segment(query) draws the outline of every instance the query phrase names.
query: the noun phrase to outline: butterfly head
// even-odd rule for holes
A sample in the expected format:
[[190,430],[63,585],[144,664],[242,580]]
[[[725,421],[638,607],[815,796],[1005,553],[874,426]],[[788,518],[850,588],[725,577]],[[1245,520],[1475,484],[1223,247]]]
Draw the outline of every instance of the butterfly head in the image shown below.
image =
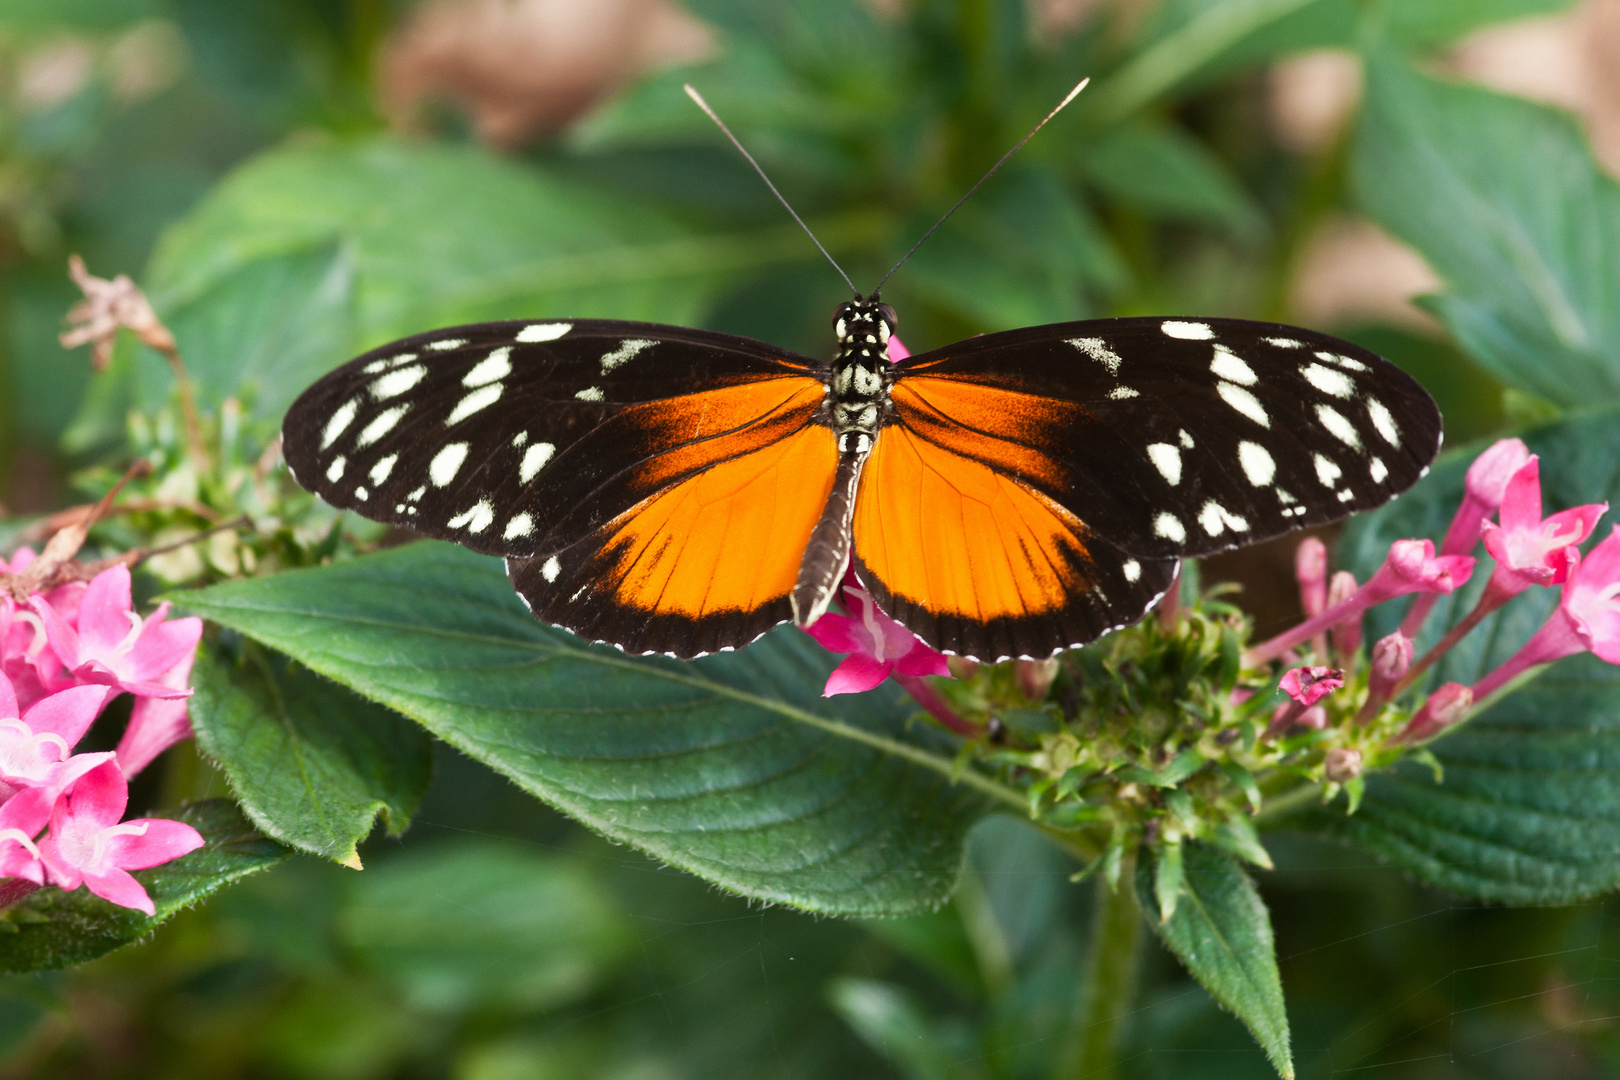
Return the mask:
[[897,327],[897,317],[892,307],[875,299],[868,300],[858,299],[840,304],[835,312],[833,324],[842,353],[859,352],[863,349],[886,349],[888,341]]

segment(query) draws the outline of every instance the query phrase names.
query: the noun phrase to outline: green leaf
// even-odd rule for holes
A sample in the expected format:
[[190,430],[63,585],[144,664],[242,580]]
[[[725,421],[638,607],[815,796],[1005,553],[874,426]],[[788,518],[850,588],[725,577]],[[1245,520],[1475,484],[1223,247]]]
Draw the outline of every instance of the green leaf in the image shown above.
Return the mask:
[[53,0],[45,5],[33,0],[0,0],[0,23],[10,32],[60,31],[66,29],[81,31],[101,31],[123,27],[161,14],[162,6],[154,0]]
[[[1281,1075],[1290,1080],[1294,1076],[1288,1026],[1269,915],[1252,881],[1232,857],[1200,843],[1187,843],[1183,852],[1184,886],[1174,914],[1166,921],[1147,919],[1161,939],[1212,997],[1246,1024]],[[1143,912],[1155,910],[1154,886],[1159,875],[1153,859],[1145,856],[1138,867],[1136,886]]]
[[[255,262],[337,247],[352,264],[354,329],[350,352],[436,325],[543,314],[695,322],[710,298],[738,272],[767,263],[807,260],[817,256],[794,225],[704,237],[650,206],[467,147],[433,146],[381,138],[349,143],[298,143],[261,155],[229,175],[191,215],[166,233],[151,264],[147,285],[161,314],[196,304]],[[834,243],[858,230],[858,223],[832,227]]]
[[[1423,763],[1405,763],[1391,774],[1368,775],[1361,807],[1352,818],[1333,808],[1306,812],[1301,823],[1357,844],[1428,883],[1483,900],[1518,903],[1565,903],[1606,892],[1620,881],[1620,669],[1586,655],[1559,662],[1533,682],[1434,743],[1430,748],[1443,769],[1443,783]],[[1611,408],[1527,432],[1523,439],[1541,458],[1544,513],[1605,500],[1620,505],[1620,409]],[[1405,536],[1441,536],[1463,493],[1464,474],[1479,445],[1447,456],[1414,490],[1389,506],[1353,522],[1339,548],[1339,559],[1364,578],[1381,561],[1390,541]],[[1558,598],[1556,589],[1531,589],[1485,620],[1442,661],[1434,681],[1473,682],[1509,657],[1545,620]],[[1485,557],[1466,588],[1438,603],[1418,643],[1421,651],[1471,608],[1491,571]],[[1402,602],[1375,609],[1368,624],[1369,641],[1393,629],[1407,606]]]
[[1416,248],[1447,283],[1447,292],[1428,301],[1466,351],[1501,381],[1568,407],[1587,407],[1620,397],[1620,185],[1600,171],[1575,120],[1563,112],[1475,88],[1448,84],[1422,77],[1389,53],[1375,52],[1367,59],[1367,99],[1352,170],[1361,202],[1386,229]]
[[36,891],[6,910],[0,931],[0,970],[18,972],[65,967],[87,961],[143,937],[176,912],[237,879],[281,862],[290,851],[256,832],[233,805],[224,800],[211,800],[151,815],[186,822],[203,834],[206,845],[176,860],[133,875],[143,884],[157,909],[154,917],[104,901],[83,888],[66,893],[51,887]]
[[1138,124],[1121,127],[1107,134],[1084,152],[1085,170],[1090,182],[1115,200],[1157,216],[1221,226],[1240,236],[1254,236],[1263,226],[1263,218],[1257,206],[1221,162],[1200,143],[1175,126]]
[[899,987],[869,979],[841,978],[831,984],[828,991],[829,1003],[869,1046],[891,1062],[908,1080],[961,1080],[967,1075],[953,1049],[942,1044],[921,1006]]
[[431,845],[389,859],[349,882],[349,900],[339,920],[338,934],[364,964],[398,986],[411,1006],[435,1012],[462,1012],[477,1006],[497,1005],[527,1013],[554,1007],[588,994],[637,940],[627,919],[601,885],[576,864],[517,844],[483,839]]
[[963,833],[988,809],[986,796],[1019,807],[1020,796],[975,772],[952,785],[950,746],[904,724],[913,711],[895,688],[825,700],[819,694],[834,660],[799,631],[785,627],[745,650],[691,662],[629,657],[535,622],[511,590],[498,562],[447,544],[416,544],[317,569],[221,585],[175,598],[177,605],[241,632],[406,715],[537,796],[609,836],[743,894],[833,914],[901,915],[943,903],[959,872]]
[[196,693],[189,710],[200,747],[222,766],[244,811],[264,833],[298,849],[359,868],[356,845],[369,834],[380,815],[393,835],[403,832],[428,789],[432,764],[431,741],[418,726],[251,642],[234,643],[206,644],[199,654],[193,677]]

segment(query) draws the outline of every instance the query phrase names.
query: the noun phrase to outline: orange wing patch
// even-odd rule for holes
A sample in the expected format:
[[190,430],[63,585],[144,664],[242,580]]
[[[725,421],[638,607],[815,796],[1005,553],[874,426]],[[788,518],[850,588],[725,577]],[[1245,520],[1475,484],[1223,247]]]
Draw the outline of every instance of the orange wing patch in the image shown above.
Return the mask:
[[1070,485],[1066,468],[1048,454],[1054,433],[1066,432],[1085,412],[1082,405],[953,378],[910,376],[893,385],[891,399],[907,425],[924,439],[983,461],[1001,472],[1028,480],[1050,491],[1063,491]]
[[[935,614],[982,623],[1061,610],[1072,596],[1089,587],[1081,569],[1086,561],[1085,528],[1077,518],[1040,493],[976,460],[937,446],[898,424],[883,429],[863,470],[853,523],[855,551],[862,567],[877,578],[891,597]],[[992,439],[977,439],[986,449],[978,455],[994,462],[998,456],[1050,460],[1025,447]],[[960,439],[972,439],[972,432],[960,432]]]
[[756,451],[715,463],[701,473],[664,490],[609,524],[609,536],[589,573],[598,576],[616,603],[639,612],[699,619],[725,612],[752,612],[785,597],[793,587],[805,546],[830,493],[836,466],[836,444],[829,429],[812,425]]

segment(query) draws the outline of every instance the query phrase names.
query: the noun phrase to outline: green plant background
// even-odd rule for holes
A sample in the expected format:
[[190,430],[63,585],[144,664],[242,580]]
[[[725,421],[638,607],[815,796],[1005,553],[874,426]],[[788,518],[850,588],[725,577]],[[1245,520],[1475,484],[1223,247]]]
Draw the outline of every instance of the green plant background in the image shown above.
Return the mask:
[[[153,27],[183,44],[178,82],[130,104],[100,67],[67,99],[0,108],[0,444],[10,505],[39,510],[71,500],[67,474],[118,444],[128,409],[161,406],[170,382],[161,358],[126,343],[102,377],[53,341],[73,294],[62,265],[75,250],[100,274],[134,274],[175,333],[207,406],[237,395],[266,434],[299,387],[338,361],[390,338],[452,322],[543,313],[707,324],[819,353],[841,284],[678,88],[699,84],[860,284],[868,284],[1081,74],[1094,85],[924,248],[887,290],[913,349],[1028,322],[1154,311],[1286,319],[1286,276],[1314,224],[1349,208],[1417,248],[1444,279],[1434,336],[1388,326],[1331,326],[1410,367],[1440,400],[1454,445],[1525,425],[1556,504],[1612,498],[1620,377],[1620,199],[1568,116],[1420,74],[1436,51],[1478,26],[1567,8],[1556,0],[1161,0],[1142,21],[1037,42],[1014,0],[913,0],[886,16],[854,0],[691,0],[717,37],[713,59],[639,80],[557,136],[501,157],[478,145],[454,109],[433,112],[426,132],[389,134],[372,92],[380,43],[411,6],[382,0],[0,0],[0,47],[13,67],[67,41],[105,49]],[[217,621],[198,667],[198,747],[174,750],[135,793],[152,807],[206,793],[238,800],[194,806],[210,861],[151,885],[163,916],[259,868],[137,943],[77,968],[0,978],[0,1075],[142,1077],[1038,1077],[1075,1075],[1073,1039],[1093,915],[1071,859],[1015,820],[1001,791],[966,787],[871,740],[928,748],[895,694],[827,705],[816,694],[829,662],[792,632],[696,666],[623,663],[528,621],[486,559],[420,545],[301,577],[223,586],[182,602]],[[1302,815],[1267,840],[1278,868],[1247,880],[1210,851],[1188,857],[1189,895],[1268,905],[1300,1076],[1605,1077],[1620,1069],[1610,891],[1620,878],[1620,703],[1612,668],[1577,658],[1437,747],[1447,784],[1416,768],[1373,781],[1357,818]],[[1163,950],[1150,944],[1120,1073],[1131,1077],[1274,1076],[1263,1049]],[[1367,86],[1358,121],[1337,146],[1304,158],[1278,148],[1257,121],[1269,63],[1320,46],[1357,50]],[[152,925],[41,899],[0,940],[8,969],[76,962],[75,942],[140,940]],[[1440,532],[1461,480],[1455,457],[1400,503],[1349,528],[1337,558],[1365,576],[1390,538]],[[1453,662],[1452,678],[1503,656],[1537,618],[1533,602],[1513,606]],[[1237,966],[1204,979],[1251,1019],[1283,1009],[1267,976]],[[1232,929],[1185,914],[1161,936],[1183,956]],[[386,620],[389,640],[349,649],[331,619]]]

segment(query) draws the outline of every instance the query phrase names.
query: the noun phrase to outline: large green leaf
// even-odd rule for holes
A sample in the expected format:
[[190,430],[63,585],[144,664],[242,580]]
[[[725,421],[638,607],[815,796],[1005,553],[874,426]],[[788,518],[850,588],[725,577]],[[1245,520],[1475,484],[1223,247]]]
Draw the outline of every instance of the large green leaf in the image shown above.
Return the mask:
[[190,823],[206,838],[205,846],[167,864],[134,874],[155,903],[155,917],[108,903],[82,888],[68,893],[52,888],[38,890],[6,910],[0,939],[0,970],[17,972],[64,967],[87,961],[140,938],[178,911],[242,876],[273,866],[287,857],[289,850],[257,833],[228,801],[212,800],[153,815]]
[[1139,906],[1160,938],[1212,997],[1246,1024],[1283,1078],[1293,1078],[1289,1028],[1278,971],[1269,914],[1249,876],[1232,856],[1202,844],[1188,842],[1183,853],[1183,885],[1174,913],[1166,922],[1158,919],[1153,859],[1144,855],[1138,867],[1136,883]]
[[177,598],[178,605],[248,635],[420,722],[437,735],[593,828],[735,891],[814,910],[847,914],[903,915],[935,906],[947,897],[958,873],[964,830],[987,810],[986,794],[1018,806],[1017,796],[974,772],[953,785],[947,748],[929,746],[925,730],[905,731],[909,707],[893,688],[828,700],[819,695],[833,661],[800,632],[786,627],[747,649],[690,663],[627,656],[533,621],[509,587],[497,562],[448,544],[417,544],[318,569],[217,586]]
[[432,763],[431,741],[416,725],[251,642],[237,642],[236,647],[208,645],[200,652],[193,679],[196,692],[189,711],[199,744],[223,768],[242,807],[259,828],[282,843],[358,868],[357,844],[369,834],[380,815],[393,835],[403,832],[428,788]]
[[[1310,826],[1351,841],[1430,883],[1479,899],[1520,903],[1564,902],[1601,893],[1620,883],[1620,670],[1588,656],[1565,660],[1431,747],[1444,769],[1442,782],[1426,767],[1411,764],[1370,778],[1360,810],[1351,818],[1332,808],[1305,817]],[[1540,457],[1545,512],[1593,502],[1620,501],[1620,410],[1611,409],[1568,419],[1524,434],[1525,441]],[[1352,524],[1339,548],[1339,558],[1363,579],[1375,569],[1393,539],[1442,535],[1462,495],[1464,472],[1478,446],[1446,457],[1410,494]],[[1532,589],[1489,617],[1439,665],[1436,679],[1472,683],[1511,655],[1545,619],[1558,598],[1555,590]],[[1491,570],[1481,548],[1481,563],[1468,587],[1438,604],[1418,644],[1425,648],[1473,606]],[[1398,602],[1373,611],[1368,629],[1372,638],[1392,630],[1406,607]]]
[[1382,225],[1415,247],[1447,282],[1447,290],[1430,304],[1473,358],[1505,382],[1566,406],[1588,406],[1620,398],[1620,219],[1620,185],[1598,170],[1585,138],[1571,116],[1552,109],[1475,88],[1446,84],[1419,75],[1394,56],[1376,51],[1368,58],[1367,101],[1354,161],[1354,178],[1361,201]]

